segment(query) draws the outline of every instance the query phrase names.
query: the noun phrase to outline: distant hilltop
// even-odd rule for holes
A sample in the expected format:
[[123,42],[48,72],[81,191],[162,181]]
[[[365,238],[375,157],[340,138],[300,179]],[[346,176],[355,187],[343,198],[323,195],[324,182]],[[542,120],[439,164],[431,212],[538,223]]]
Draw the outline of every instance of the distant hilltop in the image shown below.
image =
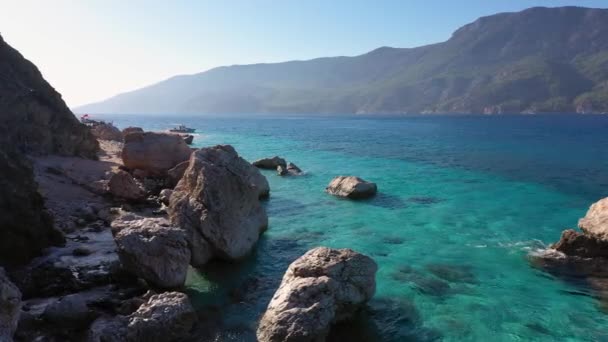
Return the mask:
[[383,47],[356,57],[332,57],[301,61],[221,67],[197,74],[176,76],[156,84],[74,109],[78,112],[107,113],[315,113],[330,114],[351,113],[380,114],[413,113],[477,113],[481,114],[562,112],[595,113],[608,112],[608,9],[595,9],[576,7],[545,8],[537,7],[514,13],[503,13],[481,18],[459,29],[445,42],[414,48],[397,48]]

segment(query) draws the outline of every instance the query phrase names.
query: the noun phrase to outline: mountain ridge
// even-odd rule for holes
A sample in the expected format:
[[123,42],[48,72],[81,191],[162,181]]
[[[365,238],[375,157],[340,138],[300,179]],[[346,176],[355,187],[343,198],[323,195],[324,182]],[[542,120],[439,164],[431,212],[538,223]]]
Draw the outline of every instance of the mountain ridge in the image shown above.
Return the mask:
[[608,112],[608,10],[569,6],[552,8],[534,7],[518,12],[501,13],[480,18],[457,29],[447,41],[411,48],[381,47],[357,56],[319,57],[311,60],[224,66],[189,75],[178,75],[163,81],[95,103],[75,108],[78,112],[117,113],[307,113],[332,114],[352,113],[375,114],[428,113],[483,113],[488,114],[550,112]]

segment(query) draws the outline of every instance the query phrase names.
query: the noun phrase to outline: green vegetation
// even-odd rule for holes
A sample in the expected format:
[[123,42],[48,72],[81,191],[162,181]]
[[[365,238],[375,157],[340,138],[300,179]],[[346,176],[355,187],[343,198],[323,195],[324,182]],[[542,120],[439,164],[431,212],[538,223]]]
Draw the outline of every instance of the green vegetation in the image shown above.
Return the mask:
[[509,113],[532,112],[604,112],[608,110],[608,10],[571,7],[557,8],[533,8],[517,13],[504,13],[482,18],[457,30],[447,42],[410,49],[380,48],[360,56],[327,58],[271,64],[263,64],[223,67],[193,75],[179,76],[133,92],[119,95],[103,102],[76,109],[89,112],[226,113],[410,113]]

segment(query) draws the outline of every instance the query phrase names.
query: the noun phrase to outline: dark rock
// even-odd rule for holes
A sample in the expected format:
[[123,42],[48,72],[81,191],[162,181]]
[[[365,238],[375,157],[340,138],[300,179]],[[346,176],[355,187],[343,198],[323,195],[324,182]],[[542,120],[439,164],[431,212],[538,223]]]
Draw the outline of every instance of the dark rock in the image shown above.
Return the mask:
[[184,142],[189,145],[191,145],[193,142],[194,136],[192,135],[185,135],[187,136],[183,136]]
[[580,233],[571,229],[563,230],[560,240],[552,246],[552,248],[565,254],[571,256],[575,256],[587,258],[594,258],[599,257],[608,258],[608,242],[595,237]]
[[9,265],[23,263],[41,253],[42,249],[52,245],[64,243],[63,235],[53,228],[53,223],[52,219],[45,209],[43,199],[38,192],[38,186],[34,179],[33,172],[28,160],[22,155],[13,151],[6,151],[10,146],[1,145],[0,150],[0,196],[0,264]]
[[89,248],[82,246],[75,248],[72,253],[75,256],[87,256],[93,253],[93,252],[94,251]]
[[112,175],[108,183],[108,190],[111,195],[120,199],[135,201],[142,201],[145,197],[145,193],[144,191],[135,180],[130,173],[120,170]]
[[253,162],[252,165],[262,169],[277,169],[278,166],[283,166],[281,167],[286,168],[287,165],[285,159],[281,158],[277,156],[275,156],[271,158],[264,158]]
[[11,341],[19,320],[22,303],[21,300],[21,293],[17,287],[10,281],[6,275],[3,268],[0,267],[0,341]]
[[168,177],[170,187],[175,187],[179,181],[180,181],[189,165],[189,160],[183,162],[178,164],[167,172],[167,179]]
[[124,138],[125,137],[129,134],[134,133],[144,133],[144,130],[140,127],[134,127],[130,126],[122,130],[122,134]]

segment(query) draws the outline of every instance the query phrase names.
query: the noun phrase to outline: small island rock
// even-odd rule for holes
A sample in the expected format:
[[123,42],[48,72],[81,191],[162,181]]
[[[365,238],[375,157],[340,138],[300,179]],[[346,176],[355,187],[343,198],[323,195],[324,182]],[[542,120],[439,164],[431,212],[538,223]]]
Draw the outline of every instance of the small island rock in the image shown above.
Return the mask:
[[271,300],[257,330],[257,337],[260,342],[299,341],[322,341],[329,331],[332,324],[349,319],[366,302],[374,295],[377,265],[371,258],[349,249],[332,249],[324,247],[319,247],[309,251],[290,265],[282,280],[281,284]]
[[377,193],[377,185],[374,183],[366,181],[358,177],[352,176],[339,176],[332,180],[326,189],[328,193],[336,196],[349,198],[352,199],[360,199],[372,197]]
[[275,169],[279,166],[282,166],[284,169],[287,165],[285,159],[282,158],[277,156],[275,156],[271,158],[266,158],[260,159],[252,163],[255,166],[262,169]]

